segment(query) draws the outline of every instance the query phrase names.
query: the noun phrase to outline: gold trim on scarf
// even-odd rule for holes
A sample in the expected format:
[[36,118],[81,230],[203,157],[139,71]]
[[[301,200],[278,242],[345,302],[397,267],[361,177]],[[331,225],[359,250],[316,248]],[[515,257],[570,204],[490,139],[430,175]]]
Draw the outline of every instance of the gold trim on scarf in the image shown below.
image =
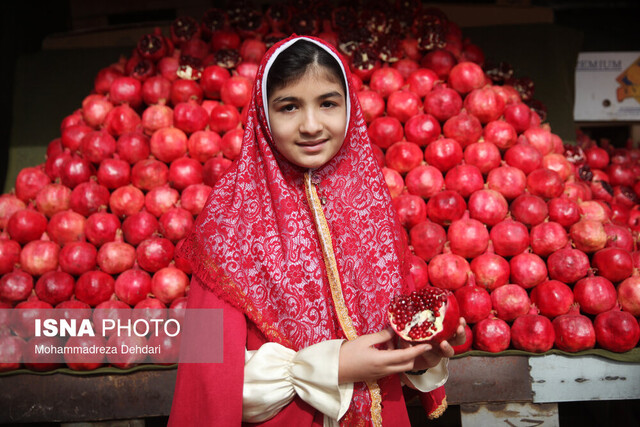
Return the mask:
[[[316,186],[312,183],[311,172],[305,173],[305,189],[309,205],[313,215],[320,241],[335,309],[342,329],[349,340],[353,340],[358,336],[347,308],[342,291],[342,287],[338,270],[330,232],[328,224],[322,208],[322,203],[317,191]],[[372,422],[374,426],[382,426],[381,405],[381,391],[377,381],[367,381],[366,384],[369,390],[372,402],[371,411]]]

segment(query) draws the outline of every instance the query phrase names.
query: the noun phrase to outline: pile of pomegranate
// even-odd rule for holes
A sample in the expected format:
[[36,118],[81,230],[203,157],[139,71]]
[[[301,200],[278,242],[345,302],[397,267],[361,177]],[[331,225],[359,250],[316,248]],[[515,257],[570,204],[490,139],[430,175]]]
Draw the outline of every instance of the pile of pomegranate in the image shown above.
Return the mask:
[[[277,3],[262,11],[251,9],[211,9],[199,19],[183,16],[172,22],[169,35],[158,30],[141,38],[131,54],[97,73],[94,88],[77,109],[62,120],[59,134],[49,143],[45,162],[19,171],[13,192],[0,196],[0,308],[183,308],[189,285],[190,266],[173,255],[200,212],[212,187],[239,154],[243,131],[243,118],[259,61],[270,45],[292,33],[317,35],[335,45],[349,60],[373,145],[414,254],[411,261],[416,288],[432,286],[452,291],[469,326],[467,344],[456,349],[460,354],[471,348],[497,353],[511,348],[543,353],[554,347],[571,353],[596,347],[623,353],[637,346],[640,335],[640,253],[636,248],[640,223],[640,150],[599,144],[582,134],[576,144],[564,144],[545,121],[545,107],[533,98],[534,84],[529,78],[517,78],[508,63],[487,64],[481,49],[464,38],[459,27],[438,10],[422,6],[418,0],[400,0],[390,7],[388,1],[358,9],[320,5],[310,13],[303,2]],[[19,351],[23,337],[5,328],[0,330],[0,355]],[[20,364],[0,363],[0,370],[18,369]]]

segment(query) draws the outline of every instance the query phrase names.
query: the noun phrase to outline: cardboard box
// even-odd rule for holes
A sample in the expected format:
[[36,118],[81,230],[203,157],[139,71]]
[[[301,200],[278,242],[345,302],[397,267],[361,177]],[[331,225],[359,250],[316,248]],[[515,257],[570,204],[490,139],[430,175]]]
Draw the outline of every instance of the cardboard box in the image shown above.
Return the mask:
[[579,54],[576,66],[574,116],[575,121],[622,121],[627,122],[640,121],[640,51],[635,52],[584,52]]

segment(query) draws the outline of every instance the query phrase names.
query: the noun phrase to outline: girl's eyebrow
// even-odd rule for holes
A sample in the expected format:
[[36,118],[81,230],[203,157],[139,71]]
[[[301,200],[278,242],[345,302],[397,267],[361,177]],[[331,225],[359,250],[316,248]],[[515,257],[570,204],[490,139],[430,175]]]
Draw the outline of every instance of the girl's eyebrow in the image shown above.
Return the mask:
[[[299,102],[299,98],[294,96],[284,96],[280,97],[277,97],[272,100],[271,103],[295,102]],[[319,95],[318,99],[322,100],[335,97],[342,97],[341,93],[337,91],[332,91],[325,94]]]

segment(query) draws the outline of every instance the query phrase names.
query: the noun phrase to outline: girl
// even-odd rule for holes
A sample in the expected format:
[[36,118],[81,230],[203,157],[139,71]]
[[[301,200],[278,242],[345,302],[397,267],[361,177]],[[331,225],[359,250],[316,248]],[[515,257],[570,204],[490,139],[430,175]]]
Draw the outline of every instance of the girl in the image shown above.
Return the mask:
[[[349,70],[333,47],[316,38],[293,36],[273,46],[262,60],[255,83],[253,97],[248,112],[242,151],[231,170],[217,183],[185,246],[184,254],[192,262],[193,276],[188,308],[222,308],[224,312],[224,364],[180,364],[169,424],[233,426],[249,421],[282,426],[331,425],[410,425],[401,385],[425,392],[441,388],[448,376],[446,358],[454,354],[450,343],[394,346],[395,336],[387,326],[386,309],[392,296],[412,286],[403,260],[408,250],[383,177],[373,155],[357,95],[351,88]],[[453,344],[464,342],[463,320]],[[442,411],[447,402],[436,400]]]

